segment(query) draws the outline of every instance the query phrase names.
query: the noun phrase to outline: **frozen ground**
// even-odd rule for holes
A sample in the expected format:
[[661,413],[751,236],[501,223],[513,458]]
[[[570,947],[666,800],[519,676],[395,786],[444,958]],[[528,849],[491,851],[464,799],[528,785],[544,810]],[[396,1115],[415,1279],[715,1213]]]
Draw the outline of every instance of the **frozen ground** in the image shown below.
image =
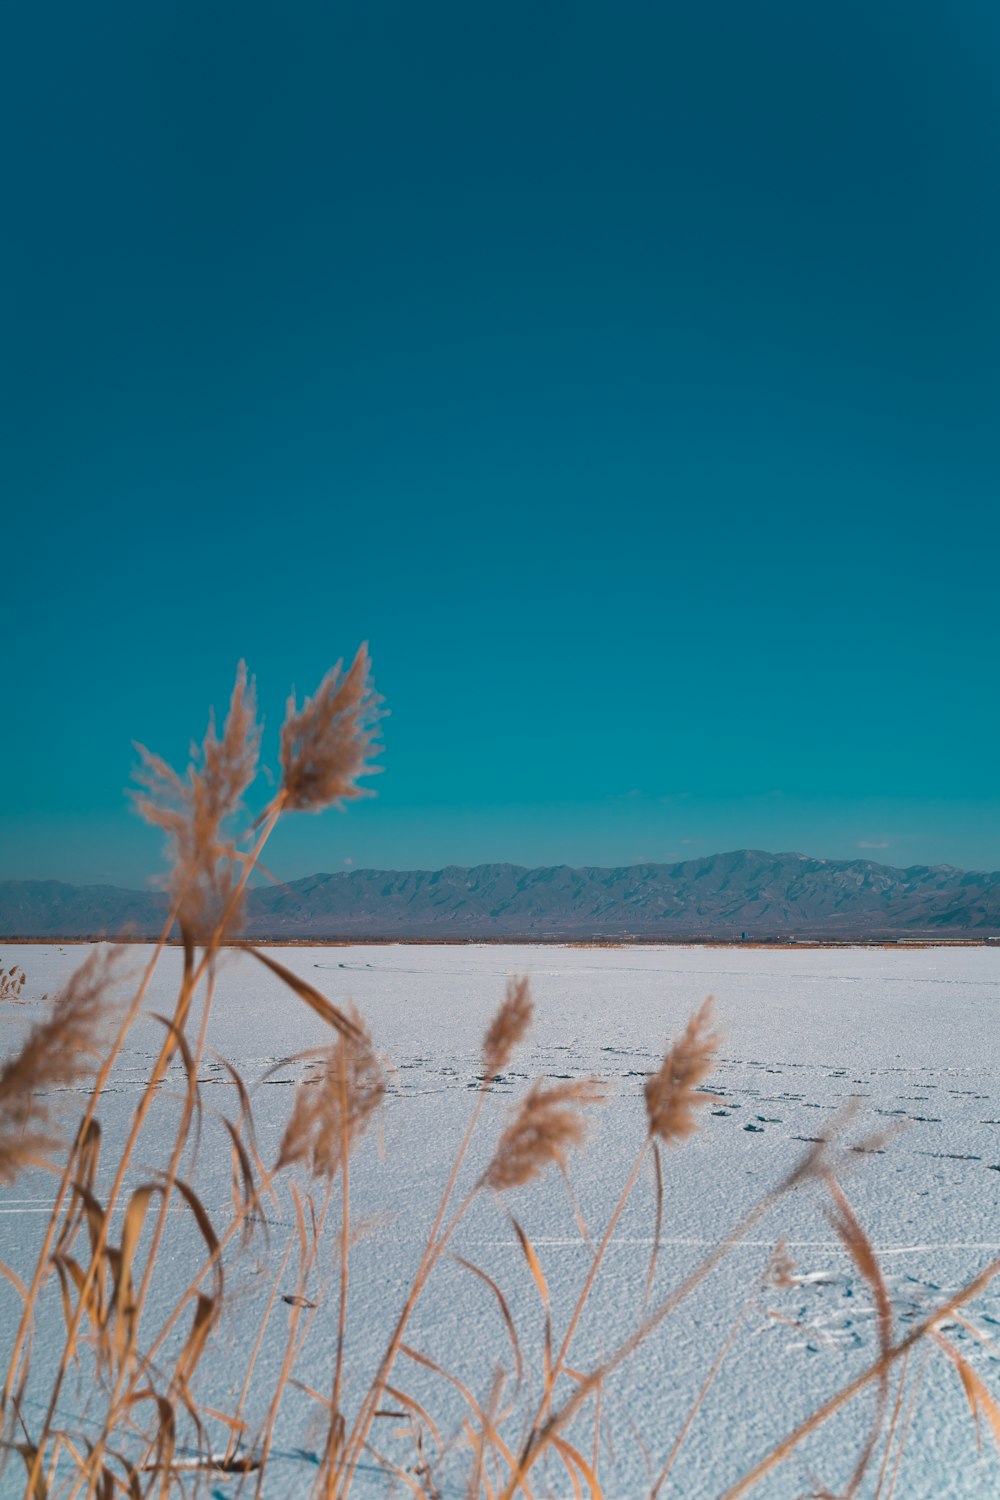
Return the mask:
[[[857,1156],[845,1186],[883,1261],[900,1329],[1000,1252],[1000,953],[994,950],[418,947],[398,946],[283,950],[279,956],[340,1003],[353,996],[396,1069],[380,1140],[367,1139],[354,1162],[355,1211],[368,1230],[355,1252],[350,1310],[350,1369],[370,1372],[397,1310],[471,1105],[482,1034],[511,974],[530,974],[538,1010],[531,1040],[491,1096],[470,1174],[481,1168],[512,1098],[527,1079],[601,1074],[615,1089],[572,1176],[585,1222],[599,1231],[643,1137],[642,1080],[695,1005],[714,992],[725,1039],[712,1085],[725,1104],[703,1112],[703,1132],[667,1160],[665,1230],[653,1302],[795,1163],[849,1096],[865,1110],[855,1134],[898,1123],[904,1128],[883,1154]],[[609,1386],[600,1473],[608,1497],[648,1494],[647,1459],[658,1469],[727,1331],[751,1292],[779,1235],[785,1233],[799,1280],[758,1300],[688,1435],[662,1494],[710,1500],[878,1350],[871,1299],[825,1217],[823,1197],[813,1188],[779,1206]],[[1000,1470],[987,1431],[980,1456],[959,1379],[942,1354],[929,1362],[895,1491],[896,1500],[1000,1494]],[[284,1056],[326,1040],[320,1022],[247,955],[233,955],[221,971],[209,1041],[253,1083]],[[412,1343],[462,1376],[484,1399],[496,1364],[510,1353],[490,1294],[456,1264],[443,1264],[412,1327]],[[624,1216],[570,1362],[582,1369],[627,1332],[640,1312],[652,1230],[652,1184],[643,1180]],[[541,1255],[551,1289],[557,1334],[589,1260],[566,1190],[552,1176],[508,1200]],[[273,1215],[269,1245],[256,1241],[238,1282],[240,1319],[214,1350],[199,1394],[213,1407],[231,1406],[292,1221]],[[540,1345],[539,1305],[503,1206],[484,1197],[460,1232],[456,1248],[503,1283],[529,1352]],[[834,1420],[756,1493],[781,1499],[844,1485],[868,1405]],[[24,1274],[44,1218],[47,1183],[28,1176],[0,1198],[0,1257]],[[302,1407],[288,1402],[268,1497],[307,1492],[314,1444]],[[101,1107],[108,1139],[123,1129],[159,1034],[153,1022],[137,1031]],[[326,1262],[311,1291],[321,1307],[298,1376],[321,1390],[329,1385],[335,1300]],[[2,952],[29,971],[27,995],[55,991],[83,950],[32,946]],[[265,1157],[272,1157],[292,1100],[293,1069],[255,1088],[255,1109]],[[459,1415],[444,1383],[414,1365],[398,1377],[441,1415],[445,1437],[457,1431]],[[197,1181],[206,1203],[223,1217],[229,1198],[229,1155],[202,1149]],[[1000,1365],[994,1346],[956,1325],[948,1333],[999,1395]],[[153,1011],[169,1008],[180,955],[167,953],[149,1001]],[[219,1064],[202,1068],[207,1102],[232,1111],[232,1091]],[[974,1324],[988,1338],[1000,1332],[1000,1287],[979,1303]],[[281,1355],[284,1316],[270,1328],[261,1358],[261,1392]],[[36,1007],[3,1008],[2,1047],[10,1048]],[[36,1358],[40,1370],[58,1341],[58,1324],[42,1322]],[[171,1249],[181,1274],[191,1231],[178,1214]],[[14,1299],[0,1283],[0,1347],[11,1324]],[[85,1417],[86,1392],[70,1385],[63,1415]],[[444,1467],[442,1494],[463,1494],[457,1471]],[[570,1493],[565,1476],[551,1471],[549,1493]],[[135,1177],[158,1163],[150,1144]],[[11,1470],[3,1494],[19,1492]]]

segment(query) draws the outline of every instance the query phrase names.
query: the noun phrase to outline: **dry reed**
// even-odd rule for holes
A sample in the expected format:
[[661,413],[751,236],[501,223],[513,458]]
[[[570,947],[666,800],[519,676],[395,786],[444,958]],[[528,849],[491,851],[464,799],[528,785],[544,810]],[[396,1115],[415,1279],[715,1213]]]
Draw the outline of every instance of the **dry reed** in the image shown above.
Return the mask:
[[21,1047],[0,1069],[0,1182],[10,1186],[25,1167],[50,1166],[49,1155],[61,1142],[53,1122],[53,1096],[57,1090],[73,1088],[94,1071],[100,1055],[100,1030],[110,1008],[108,995],[113,966],[110,957],[96,953],[90,956],[52,1003],[49,1016],[33,1026]]
[[698,1089],[711,1072],[719,1037],[711,1028],[714,1017],[714,1000],[710,996],[693,1015],[681,1036],[666,1053],[660,1069],[646,1080],[644,1091],[650,1136],[668,1144],[675,1144],[697,1129],[695,1109],[719,1101],[718,1096]]
[[506,996],[489,1027],[483,1041],[482,1054],[484,1079],[491,1081],[507,1067],[514,1052],[528,1032],[533,1016],[533,1003],[528,979],[523,977],[508,982]]
[[592,1079],[545,1085],[539,1081],[531,1087],[501,1136],[494,1155],[483,1176],[483,1183],[499,1193],[528,1184],[553,1164],[566,1171],[568,1150],[581,1146],[586,1134],[586,1121],[581,1108],[606,1102],[606,1092],[598,1079]]
[[241,809],[244,796],[256,776],[261,732],[257,721],[254,683],[248,680],[245,664],[240,662],[222,737],[217,737],[213,715],[200,748],[195,748],[185,777],[180,775],[160,757],[137,744],[142,763],[134,775],[142,790],[133,795],[138,812],[147,822],[162,829],[168,837],[171,872],[169,883],[180,928],[193,939],[205,940],[226,912],[226,926],[234,932],[240,926],[240,907],[232,901],[237,845],[225,829]]
[[342,1166],[346,1153],[353,1149],[370,1123],[385,1094],[384,1069],[356,1007],[350,1007],[350,1018],[357,1030],[357,1036],[342,1036],[323,1056],[319,1073],[306,1078],[297,1088],[292,1113],[286,1125],[276,1165],[278,1169],[305,1162],[313,1178],[334,1178]]
[[362,645],[346,675],[340,662],[327,674],[313,698],[307,699],[300,711],[293,696],[289,699],[286,719],[281,735],[282,793],[288,810],[315,811],[367,794],[356,785],[359,778],[382,769],[370,764],[369,757],[378,752],[375,742],[382,701],[372,686],[367,648]]
[[0,968],[0,1001],[18,1001],[26,981],[25,970],[16,964],[7,969]]

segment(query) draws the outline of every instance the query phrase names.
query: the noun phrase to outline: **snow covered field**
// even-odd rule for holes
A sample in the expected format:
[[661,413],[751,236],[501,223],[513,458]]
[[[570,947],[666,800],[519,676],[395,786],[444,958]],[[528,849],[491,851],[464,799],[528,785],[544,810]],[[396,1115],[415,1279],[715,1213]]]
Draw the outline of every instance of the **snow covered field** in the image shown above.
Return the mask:
[[[652,1304],[793,1166],[848,1097],[862,1104],[853,1139],[897,1123],[901,1129],[882,1154],[854,1155],[844,1185],[883,1262],[899,1332],[1000,1251],[1000,952],[984,950],[392,946],[282,950],[278,956],[340,1004],[353,997],[395,1069],[382,1127],[363,1142],[352,1168],[353,1209],[365,1231],[353,1256],[348,1370],[370,1374],[404,1294],[473,1100],[482,1035],[511,974],[530,974],[537,1008],[534,1030],[511,1070],[494,1086],[467,1176],[482,1169],[512,1100],[528,1079],[602,1076],[614,1088],[571,1175],[589,1229],[600,1231],[644,1137],[643,1078],[704,995],[715,993],[724,1041],[711,1085],[725,1102],[702,1112],[702,1133],[667,1156],[664,1236]],[[872,1300],[828,1221],[824,1195],[813,1185],[781,1204],[607,1386],[600,1477],[608,1497],[648,1494],[647,1460],[658,1471],[727,1332],[757,1284],[779,1235],[786,1235],[797,1281],[751,1301],[742,1330],[688,1434],[662,1494],[711,1500],[878,1350]],[[590,1257],[566,1189],[553,1174],[501,1203],[484,1194],[459,1233],[455,1248],[503,1284],[529,1354],[542,1344],[539,1301],[505,1209],[512,1209],[537,1248],[550,1286],[557,1338]],[[931,1355],[895,1489],[896,1500],[1000,1494],[1000,1467],[987,1428],[980,1457],[960,1380],[943,1354]],[[246,954],[233,954],[222,965],[208,1041],[254,1084],[285,1055],[329,1041],[320,1022]],[[454,1262],[442,1264],[412,1325],[410,1343],[469,1382],[481,1400],[510,1349],[496,1305],[480,1282]],[[610,1350],[640,1317],[654,1221],[651,1178],[643,1178],[623,1218],[569,1362],[581,1370]],[[293,1221],[271,1212],[270,1241],[254,1240],[238,1279],[239,1317],[203,1369],[201,1395],[215,1407],[231,1406]],[[870,1396],[829,1423],[755,1493],[782,1498],[844,1485],[872,1406]],[[44,1221],[47,1181],[28,1175],[0,1197],[0,1258],[25,1275]],[[305,1492],[314,1469],[307,1411],[292,1397],[287,1400],[267,1496]],[[135,1032],[101,1110],[108,1142],[123,1130],[161,1031],[152,1020]],[[297,1376],[320,1391],[329,1388],[336,1302],[331,1251],[310,1291],[321,1306]],[[272,1161],[291,1105],[295,1069],[285,1068],[253,1091],[263,1157]],[[85,950],[27,945],[2,952],[29,972],[25,996],[56,991]],[[440,1416],[444,1437],[456,1432],[461,1415],[446,1384],[412,1363],[397,1379]],[[207,1125],[196,1177],[204,1202],[224,1218],[230,1192],[228,1152],[210,1150]],[[1000,1356],[958,1324],[948,1334],[999,1396]],[[171,1008],[180,954],[166,953],[149,998],[151,1011]],[[218,1061],[204,1064],[205,1102],[234,1113],[233,1091]],[[286,1322],[276,1317],[260,1354],[260,1402],[280,1357]],[[2,1049],[11,1050],[38,1007],[3,1008]],[[970,1319],[985,1337],[1000,1334],[1000,1283]],[[35,1355],[39,1370],[58,1343],[59,1323],[42,1321]],[[85,1416],[86,1392],[70,1383],[63,1395],[64,1417]],[[0,1283],[0,1350],[15,1313],[14,1295]],[[441,1494],[463,1494],[459,1467],[444,1467]],[[181,1277],[189,1220],[178,1214],[175,1254]],[[568,1494],[566,1475],[551,1470],[549,1492]],[[146,1145],[134,1181],[159,1163]],[[18,1494],[21,1478],[9,1469],[3,1494]],[[127,959],[137,969],[148,950],[134,949]],[[874,1495],[878,1465],[860,1493]]]

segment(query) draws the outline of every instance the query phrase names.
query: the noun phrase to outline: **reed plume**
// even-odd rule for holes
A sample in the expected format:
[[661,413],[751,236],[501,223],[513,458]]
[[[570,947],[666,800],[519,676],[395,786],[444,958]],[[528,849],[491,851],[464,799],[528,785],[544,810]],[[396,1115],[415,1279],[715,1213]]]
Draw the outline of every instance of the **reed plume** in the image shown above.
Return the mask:
[[361,645],[348,672],[342,676],[342,662],[338,662],[325,677],[315,695],[298,710],[294,694],[288,699],[287,716],[281,732],[282,797],[284,806],[289,810],[314,811],[370,793],[356,785],[359,777],[374,774],[383,768],[369,764],[369,757],[380,752],[376,743],[382,700],[372,685],[367,647]]
[[341,1035],[337,1042],[323,1053],[322,1070],[318,1079],[304,1080],[297,1088],[294,1104],[282,1141],[275,1170],[301,1162],[307,1163],[312,1177],[332,1180],[344,1163],[345,1152],[351,1152],[385,1097],[385,1076],[383,1066],[356,1007],[349,1009],[353,1033]]
[[0,1068],[0,1182],[10,1186],[23,1168],[45,1166],[47,1154],[62,1144],[52,1119],[51,1096],[53,1091],[69,1088],[87,1076],[100,1053],[98,1035],[100,1024],[109,1009],[108,988],[113,959],[95,953],[79,968],[53,1002],[50,1014],[32,1028],[19,1051]]
[[7,1000],[17,1000],[20,995],[26,981],[25,970],[15,963],[7,970],[0,968],[0,1001]]
[[484,1079],[489,1082],[506,1068],[516,1048],[520,1044],[530,1027],[534,1008],[528,979],[524,977],[518,980],[509,979],[506,995],[490,1025],[484,1038],[482,1055]]
[[711,1029],[714,1016],[714,998],[709,996],[699,1009],[693,1014],[681,1036],[667,1052],[659,1070],[648,1077],[644,1086],[649,1135],[667,1143],[675,1143],[698,1129],[694,1111],[699,1106],[718,1102],[718,1096],[699,1090],[698,1086],[710,1073],[719,1041],[719,1034]]
[[221,739],[217,734],[212,714],[201,747],[193,749],[186,775],[181,775],[142,745],[136,745],[142,762],[134,777],[142,789],[132,794],[140,816],[167,834],[171,870],[167,886],[177,905],[177,918],[183,934],[193,940],[207,937],[226,912],[228,930],[236,930],[240,926],[241,910],[232,908],[236,846],[225,827],[241,808],[243,797],[256,776],[261,731],[257,721],[255,686],[241,661]]
[[527,1184],[553,1162],[565,1172],[567,1152],[582,1143],[586,1133],[586,1123],[580,1108],[603,1103],[606,1097],[603,1087],[598,1079],[587,1079],[545,1086],[541,1081],[533,1085],[519,1106],[513,1119],[501,1136],[494,1155],[481,1180],[499,1193]]
[[782,1235],[772,1253],[765,1276],[765,1284],[781,1290],[791,1289],[795,1286],[796,1266],[788,1251],[786,1239]]

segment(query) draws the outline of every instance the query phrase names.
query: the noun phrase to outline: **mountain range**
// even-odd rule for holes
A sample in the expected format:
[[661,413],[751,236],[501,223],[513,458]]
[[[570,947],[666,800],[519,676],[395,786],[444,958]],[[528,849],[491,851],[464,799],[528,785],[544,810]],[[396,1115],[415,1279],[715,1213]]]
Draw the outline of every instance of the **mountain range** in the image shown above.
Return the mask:
[[[797,854],[743,850],[668,864],[648,863],[616,868],[556,866],[530,869],[505,863],[422,871],[353,870],[254,888],[249,895],[246,935],[258,939],[403,938],[572,939],[636,937],[646,939],[790,937],[841,939],[888,937],[983,938],[1000,933],[1000,872],[965,872],[946,865],[897,868],[866,860],[825,860]],[[53,881],[0,881],[0,936],[61,938],[157,934],[167,912],[164,894],[102,885],[76,886]]]

